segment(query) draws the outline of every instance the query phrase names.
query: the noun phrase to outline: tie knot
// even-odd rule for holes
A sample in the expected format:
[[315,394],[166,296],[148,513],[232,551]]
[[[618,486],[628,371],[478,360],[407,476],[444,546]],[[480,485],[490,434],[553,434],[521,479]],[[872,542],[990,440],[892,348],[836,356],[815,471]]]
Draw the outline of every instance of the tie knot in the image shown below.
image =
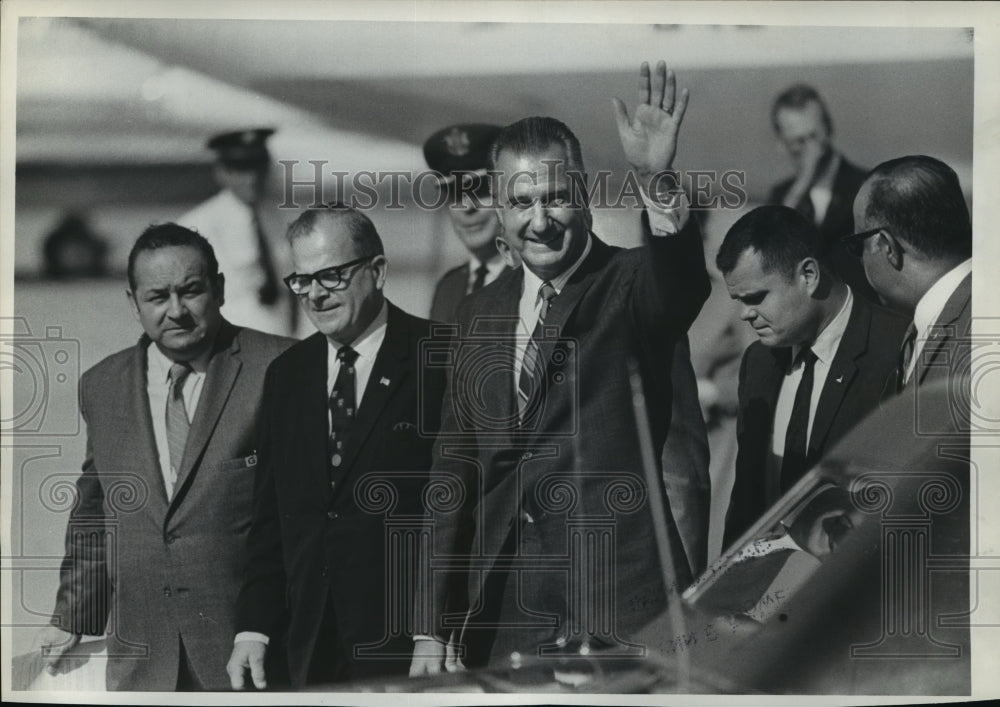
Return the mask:
[[171,365],[169,372],[169,378],[174,385],[180,385],[186,377],[190,374],[192,370],[189,364],[185,362],[176,362]]
[[539,288],[538,295],[545,304],[550,304],[552,299],[557,295],[556,291],[553,285],[549,282],[545,280]]
[[481,264],[473,271],[477,278],[484,278],[488,273],[488,268],[486,264]]
[[352,367],[359,356],[358,352],[349,346],[344,345],[338,350],[337,355],[338,359],[344,364]]
[[804,367],[812,367],[817,360],[817,357],[810,347],[805,347],[798,352],[797,361],[803,364]]

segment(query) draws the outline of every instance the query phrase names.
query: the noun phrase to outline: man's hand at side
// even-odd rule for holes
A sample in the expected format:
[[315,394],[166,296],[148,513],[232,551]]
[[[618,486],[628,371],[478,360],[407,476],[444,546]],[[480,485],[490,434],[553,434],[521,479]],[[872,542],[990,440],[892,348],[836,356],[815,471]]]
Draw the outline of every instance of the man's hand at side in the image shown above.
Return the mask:
[[409,673],[410,677],[439,674],[444,667],[447,653],[446,645],[438,640],[426,640],[414,640],[414,650]]
[[71,633],[51,625],[41,629],[36,636],[35,641],[37,647],[41,650],[46,671],[51,675],[55,675],[61,672],[61,668],[65,668],[65,663],[59,665],[63,655],[76,646],[80,641],[80,635]]
[[267,687],[264,663],[267,647],[262,641],[249,640],[236,642],[227,666],[227,671],[230,677],[232,690],[241,690],[245,689],[245,670],[249,668],[254,686],[258,689],[263,689]]

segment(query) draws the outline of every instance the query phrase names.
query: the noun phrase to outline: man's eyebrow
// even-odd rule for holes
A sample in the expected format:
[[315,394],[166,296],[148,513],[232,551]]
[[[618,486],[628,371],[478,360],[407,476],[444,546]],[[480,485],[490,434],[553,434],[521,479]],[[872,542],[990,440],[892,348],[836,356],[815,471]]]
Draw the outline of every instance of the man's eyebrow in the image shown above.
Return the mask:
[[754,299],[761,298],[767,294],[768,290],[764,289],[740,294],[730,294],[731,298],[737,300],[744,302]]

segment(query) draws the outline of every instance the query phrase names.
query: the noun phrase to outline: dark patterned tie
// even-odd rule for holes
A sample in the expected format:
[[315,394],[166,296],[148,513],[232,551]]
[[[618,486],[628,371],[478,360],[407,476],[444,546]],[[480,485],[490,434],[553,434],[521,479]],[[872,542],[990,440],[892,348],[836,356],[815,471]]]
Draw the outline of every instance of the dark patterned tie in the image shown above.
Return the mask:
[[901,345],[897,367],[896,376],[896,389],[897,393],[904,389],[906,382],[906,374],[910,366],[915,348],[915,342],[917,333],[915,323],[911,322],[906,332]]
[[264,276],[264,281],[258,291],[258,299],[261,304],[266,305],[274,304],[277,300],[279,291],[278,280],[275,271],[274,263],[268,238],[262,227],[258,212],[255,208],[252,213],[258,253],[259,265]]
[[183,388],[184,382],[192,370],[188,364],[183,362],[175,362],[171,367],[169,373],[170,384],[168,394],[166,408],[166,429],[170,466],[167,484],[167,498],[172,497],[177,478],[177,473],[182,461],[190,425],[183,395]]
[[485,264],[481,264],[474,272],[475,276],[472,286],[472,292],[478,291],[480,289],[485,285],[485,280],[489,270]]
[[342,346],[336,354],[340,362],[340,368],[328,401],[331,423],[329,438],[329,456],[332,469],[337,471],[344,461],[345,445],[350,426],[356,414],[356,380],[355,363],[359,355],[355,350],[348,346]]
[[787,429],[781,471],[780,486],[782,494],[798,481],[808,469],[807,451],[809,416],[814,378],[814,366],[817,358],[810,348],[803,348],[798,355],[798,359],[803,365],[802,377],[797,388]]
[[522,424],[535,413],[542,396],[542,387],[545,376],[544,367],[539,359],[539,346],[538,341],[542,338],[544,321],[556,292],[551,283],[546,280],[539,288],[538,295],[542,300],[539,317],[530,339],[525,348],[517,388],[519,418]]

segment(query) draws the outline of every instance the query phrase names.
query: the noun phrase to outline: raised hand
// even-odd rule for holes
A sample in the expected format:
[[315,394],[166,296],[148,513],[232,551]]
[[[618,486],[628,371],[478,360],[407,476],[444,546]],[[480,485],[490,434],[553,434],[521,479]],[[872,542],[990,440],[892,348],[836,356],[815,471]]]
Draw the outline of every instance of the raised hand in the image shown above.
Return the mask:
[[677,134],[687,107],[689,94],[686,88],[677,93],[675,74],[666,68],[665,62],[660,60],[651,76],[648,62],[641,64],[639,79],[638,102],[634,115],[630,117],[623,101],[618,98],[613,98],[616,122],[626,158],[641,180],[647,180],[657,173],[671,168],[676,151]]

